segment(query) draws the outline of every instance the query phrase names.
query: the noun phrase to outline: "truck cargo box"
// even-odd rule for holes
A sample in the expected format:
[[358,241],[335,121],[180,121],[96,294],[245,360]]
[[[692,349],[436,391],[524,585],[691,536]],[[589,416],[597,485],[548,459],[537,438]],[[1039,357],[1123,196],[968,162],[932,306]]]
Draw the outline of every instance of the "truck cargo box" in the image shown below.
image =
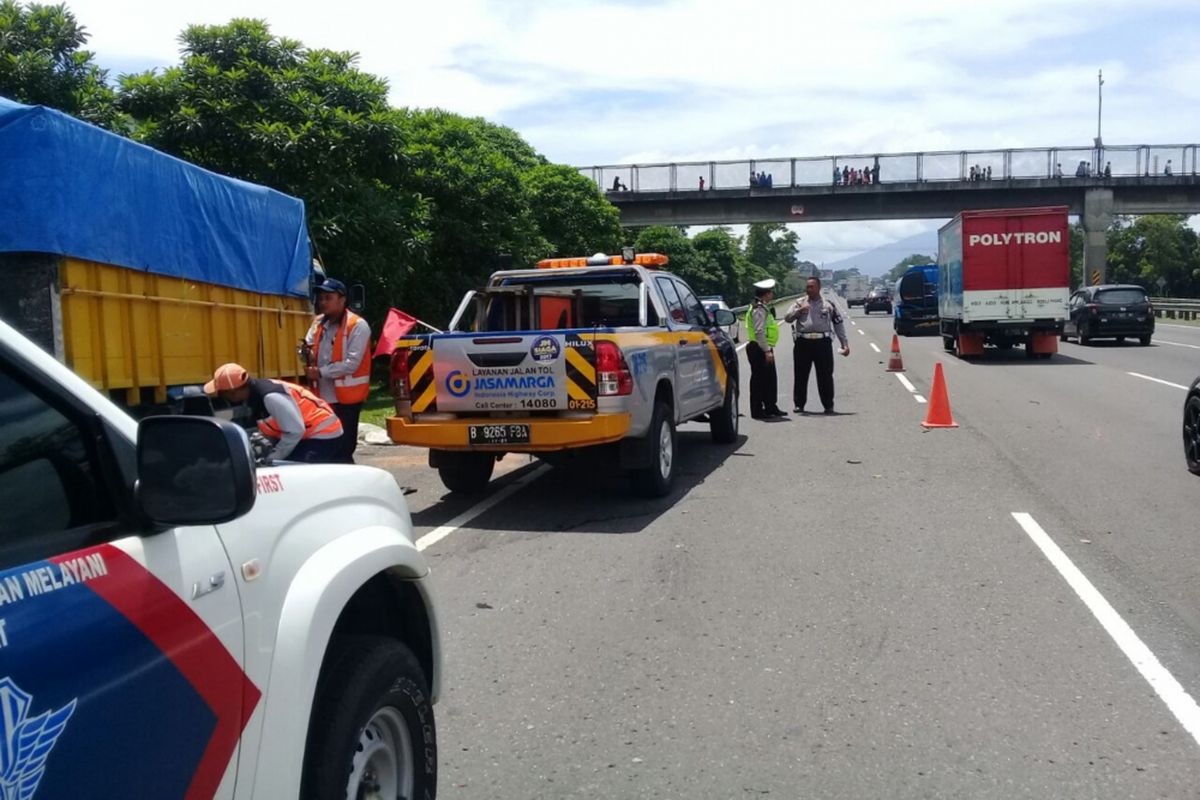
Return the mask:
[[203,382],[217,363],[236,360],[261,377],[295,376],[300,369],[294,348],[313,318],[308,300],[312,261],[303,201],[267,188],[222,176],[44,107],[23,105],[0,98],[0,272],[10,290],[0,300],[0,314],[94,385],[130,404],[166,400],[169,387]]
[[939,287],[938,296],[939,326],[946,348],[962,355],[980,355],[986,343],[1002,348],[1024,343],[1028,355],[1048,356],[1057,351],[1057,340],[1066,318],[1069,293],[1069,235],[1066,206],[962,212],[939,231]]

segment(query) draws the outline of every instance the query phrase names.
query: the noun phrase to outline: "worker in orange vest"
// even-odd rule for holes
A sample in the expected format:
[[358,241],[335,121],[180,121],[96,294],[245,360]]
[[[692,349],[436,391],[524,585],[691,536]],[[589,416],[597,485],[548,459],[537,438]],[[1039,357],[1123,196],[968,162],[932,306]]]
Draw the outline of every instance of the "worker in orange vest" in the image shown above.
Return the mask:
[[305,339],[315,357],[315,363],[306,370],[310,387],[331,406],[341,421],[344,433],[338,460],[342,463],[354,463],[353,454],[357,445],[359,415],[370,390],[370,327],[362,317],[347,309],[346,285],[337,279],[327,279],[317,287],[319,315],[314,319]]
[[219,367],[204,388],[205,394],[216,395],[233,404],[248,404],[261,434],[274,444],[266,460],[287,460],[314,463],[336,463],[340,454],[339,446],[344,433],[342,424],[330,405],[303,386],[279,380],[251,378],[247,370],[237,363],[228,363]]

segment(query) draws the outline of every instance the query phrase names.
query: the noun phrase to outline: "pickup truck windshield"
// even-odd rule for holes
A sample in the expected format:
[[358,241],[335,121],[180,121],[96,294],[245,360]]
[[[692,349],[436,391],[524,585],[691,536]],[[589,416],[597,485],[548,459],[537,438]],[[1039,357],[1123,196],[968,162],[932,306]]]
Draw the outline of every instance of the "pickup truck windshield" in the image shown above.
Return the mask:
[[[505,278],[499,286],[488,289],[486,330],[546,330],[603,327],[639,326],[640,280],[633,272],[616,273],[553,275]],[[647,302],[648,325],[657,325],[659,320],[652,304]]]

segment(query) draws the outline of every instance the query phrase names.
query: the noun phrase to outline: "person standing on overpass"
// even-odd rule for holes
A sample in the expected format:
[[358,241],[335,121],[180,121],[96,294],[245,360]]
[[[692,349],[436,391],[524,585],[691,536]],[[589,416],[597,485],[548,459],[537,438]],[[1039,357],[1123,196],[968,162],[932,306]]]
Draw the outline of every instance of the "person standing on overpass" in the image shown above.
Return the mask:
[[772,305],[776,283],[773,278],[754,283],[755,300],[746,314],[745,323],[750,339],[747,348],[747,356],[751,367],[750,396],[751,417],[755,419],[774,419],[788,416],[777,405],[777,375],[774,360],[774,348],[778,340],[778,326]]
[[834,414],[834,387],[833,374],[834,366],[832,340],[835,333],[841,344],[841,355],[848,356],[850,351],[843,320],[836,306],[821,296],[821,280],[812,276],[806,282],[806,296],[795,302],[785,316],[785,321],[794,323],[794,413],[803,413],[807,397],[808,377],[811,367],[816,366],[818,391],[825,414]]
[[307,368],[308,383],[320,397],[332,406],[344,430],[337,461],[341,463],[354,463],[353,454],[357,445],[359,417],[370,390],[370,327],[364,319],[347,309],[346,285],[337,279],[326,279],[317,289],[320,315],[315,318],[306,336],[306,343],[311,346],[316,362]]

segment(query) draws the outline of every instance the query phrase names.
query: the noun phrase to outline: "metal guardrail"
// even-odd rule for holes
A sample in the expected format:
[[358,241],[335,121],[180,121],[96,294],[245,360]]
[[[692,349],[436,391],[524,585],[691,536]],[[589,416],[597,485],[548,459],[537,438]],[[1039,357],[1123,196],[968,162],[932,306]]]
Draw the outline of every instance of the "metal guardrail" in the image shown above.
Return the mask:
[[1062,180],[1073,180],[1081,162],[1088,166],[1090,179],[1101,176],[1109,164],[1112,177],[1163,177],[1169,161],[1173,176],[1195,176],[1200,174],[1200,144],[1172,144],[1168,145],[1128,145],[1097,147],[1070,147],[892,153],[668,163],[605,165],[576,168],[603,190],[614,194],[648,192],[677,192],[751,188],[750,174],[771,174],[771,189],[844,185],[833,180],[833,170],[878,168],[879,184],[903,182],[933,183],[969,180],[972,166],[978,168],[992,180],[1037,180],[1055,178],[1061,164]]
[[1150,298],[1156,319],[1157,318],[1191,320],[1200,319],[1200,299],[1176,298]]

